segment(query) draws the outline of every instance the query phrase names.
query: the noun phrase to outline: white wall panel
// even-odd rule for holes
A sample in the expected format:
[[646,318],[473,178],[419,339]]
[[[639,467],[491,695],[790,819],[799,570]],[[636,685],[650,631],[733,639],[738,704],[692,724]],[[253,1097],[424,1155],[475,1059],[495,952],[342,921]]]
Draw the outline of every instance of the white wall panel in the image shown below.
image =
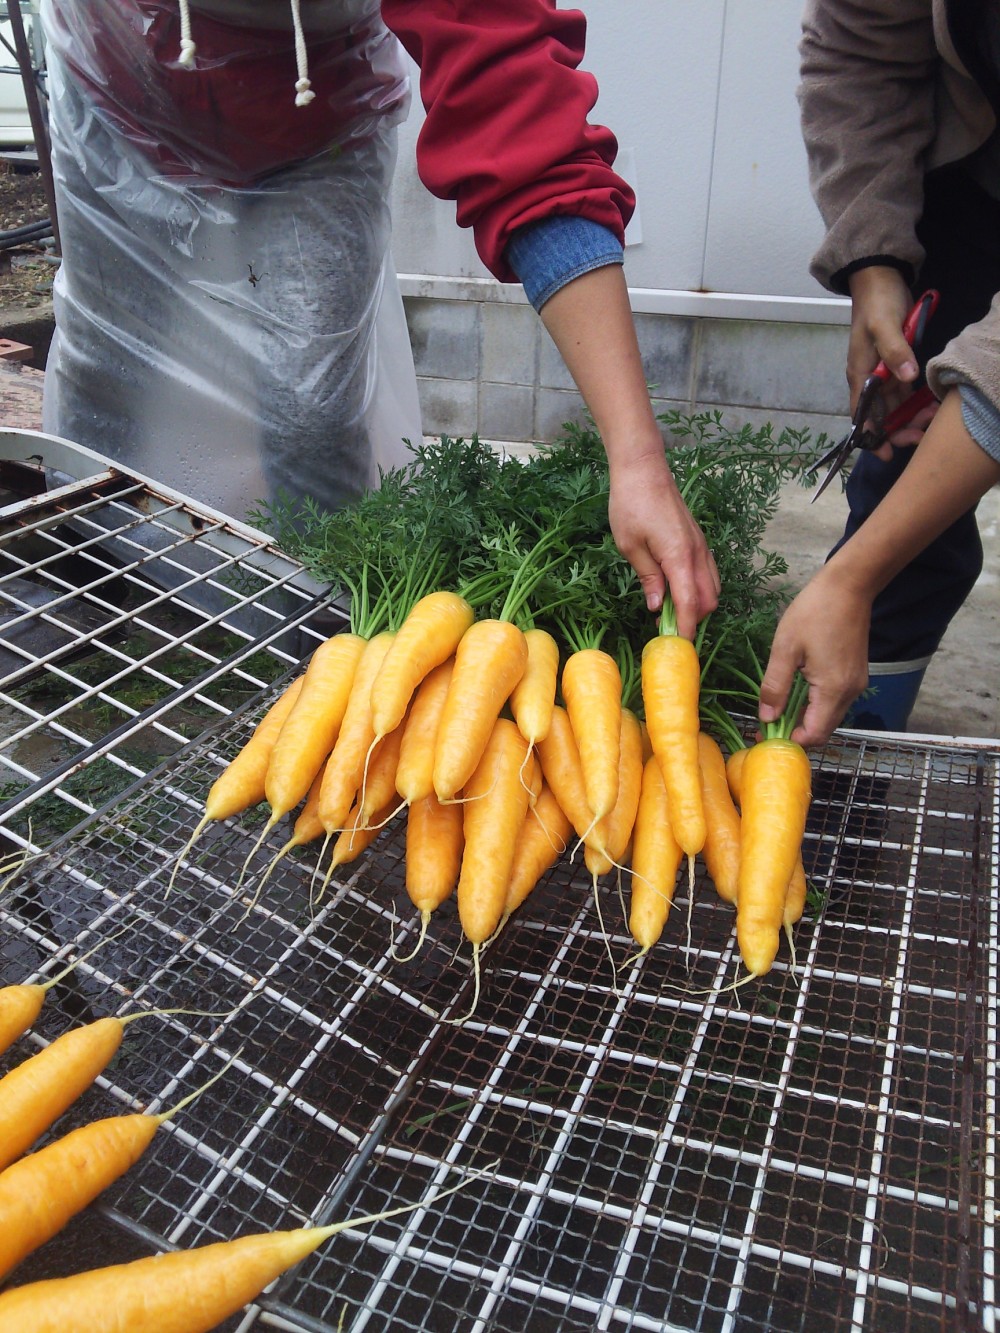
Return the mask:
[[789,296],[821,294],[822,290],[808,274],[808,261],[823,235],[820,220],[808,189],[806,155],[801,139],[795,90],[798,80],[798,42],[802,0],[728,0],[719,83],[718,119],[712,168],[712,188],[706,239],[703,285],[707,290]]
[[[808,190],[795,93],[801,0],[578,0],[588,17],[588,47],[584,65],[598,78],[601,93],[592,117],[615,130],[639,201],[642,240],[628,247],[625,270],[631,287],[647,292],[655,307],[655,293],[742,293],[757,296],[811,300],[824,294],[807,272],[808,258],[819,239],[820,223]],[[456,226],[453,204],[433,200],[417,179],[414,148],[422,117],[414,73],[414,105],[400,136],[400,153],[393,195],[396,268],[402,273],[452,279],[488,277],[467,234]]]

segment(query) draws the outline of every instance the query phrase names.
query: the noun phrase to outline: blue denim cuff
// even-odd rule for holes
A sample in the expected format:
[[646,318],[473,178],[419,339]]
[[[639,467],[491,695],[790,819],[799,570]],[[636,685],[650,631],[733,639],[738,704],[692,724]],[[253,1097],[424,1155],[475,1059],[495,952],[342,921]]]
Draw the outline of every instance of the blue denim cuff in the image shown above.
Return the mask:
[[964,383],[959,386],[959,391],[964,425],[978,445],[995,461],[1000,462],[1000,410],[983,394],[971,385]]
[[615,235],[602,225],[580,216],[556,215],[539,222],[526,225],[513,232],[505,250],[506,259],[523,284],[526,295],[536,311],[562,287],[575,278],[594,269],[623,261],[623,248]]

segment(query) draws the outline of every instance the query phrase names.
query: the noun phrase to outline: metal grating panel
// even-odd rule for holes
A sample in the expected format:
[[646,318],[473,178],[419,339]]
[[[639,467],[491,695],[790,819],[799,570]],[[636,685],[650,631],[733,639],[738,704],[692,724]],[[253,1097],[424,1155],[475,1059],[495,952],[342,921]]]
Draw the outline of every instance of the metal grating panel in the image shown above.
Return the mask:
[[[173,861],[194,827],[206,789],[332,614],[258,539],[118,472],[0,512],[0,591],[21,619],[0,706],[5,846],[43,850],[0,896],[0,959],[5,980],[41,979],[100,939],[108,942],[51,993],[39,1024],[0,1068],[89,1016],[187,1005],[224,1015],[145,1018],[128,1028],[119,1059],[63,1124],[130,1106],[163,1109],[233,1060],[226,1074],[162,1131],[146,1157],[74,1226],[20,1268],[14,1281],[177,1246],[421,1201],[475,1169],[488,1168],[460,1194],[369,1230],[337,1237],[226,1328],[418,1330],[995,1330],[996,1101],[1000,756],[996,749],[847,736],[815,758],[805,864],[822,902],[798,927],[796,972],[785,949],[768,979],[734,994],[720,989],[736,976],[731,911],[700,878],[691,903],[680,890],[663,942],[638,964],[611,971],[631,953],[616,885],[600,886],[600,920],[586,875],[568,862],[554,871],[485,954],[484,994],[475,1018],[461,1027],[447,1021],[468,1009],[470,977],[453,903],[436,913],[424,950],[406,964],[416,925],[402,886],[403,833],[395,824],[310,907],[315,847],[290,854],[254,902],[258,876],[288,834],[276,828],[238,888],[238,871],[264,824],[259,812],[205,832],[167,895]],[[32,610],[23,582],[45,588]]]

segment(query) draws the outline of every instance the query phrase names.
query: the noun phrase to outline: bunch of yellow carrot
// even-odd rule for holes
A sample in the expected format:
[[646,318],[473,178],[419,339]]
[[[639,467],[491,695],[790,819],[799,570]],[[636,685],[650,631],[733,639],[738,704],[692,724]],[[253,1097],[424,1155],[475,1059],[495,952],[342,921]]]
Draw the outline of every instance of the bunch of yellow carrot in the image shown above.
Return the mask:
[[[751,974],[769,971],[778,947],[778,927],[789,926],[793,908],[776,902],[776,881],[786,889],[799,855],[809,788],[809,764],[800,748],[775,737],[748,750],[750,781],[734,804],[721,751],[701,724],[699,651],[676,633],[669,604],[638,665],[627,653],[614,657],[600,646],[600,632],[566,623],[564,644],[535,625],[519,626],[510,612],[478,619],[468,598],[439,588],[418,598],[395,631],[338,634],[317,648],[304,674],[287,689],[210,791],[200,825],[262,800],[271,807],[264,833],[302,804],[292,832],[270,866],[293,847],[321,839],[324,889],[335,869],[364,850],[397,812],[406,816],[406,889],[420,917],[419,949],[432,914],[456,889],[459,919],[472,949],[478,990],[478,954],[576,836],[594,883],[614,869],[631,871],[630,930],[643,953],[660,940],[681,862],[687,857],[690,893],[696,857],[701,855],[721,897],[736,905],[739,949]],[[770,769],[780,761],[789,771],[776,789]]]

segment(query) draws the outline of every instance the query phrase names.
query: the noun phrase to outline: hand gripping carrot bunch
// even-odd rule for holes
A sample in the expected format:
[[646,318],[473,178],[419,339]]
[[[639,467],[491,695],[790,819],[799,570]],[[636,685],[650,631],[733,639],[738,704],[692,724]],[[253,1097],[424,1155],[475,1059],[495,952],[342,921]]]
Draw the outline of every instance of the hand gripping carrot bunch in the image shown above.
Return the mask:
[[[101,1019],[68,1031],[0,1078],[0,1281],[140,1160],[159,1130],[228,1070],[232,1060],[201,1086],[165,1112],[121,1114],[89,1122],[30,1152],[33,1145],[87,1090],[119,1049],[126,1024],[164,1010]],[[206,1333],[257,1297],[272,1281],[339,1231],[369,1224],[425,1204],[416,1204],[328,1225],[252,1235],[50,1280],[27,1283],[0,1291],[0,1333],[189,1333]],[[38,1017],[49,983],[0,987],[0,1056]]]

